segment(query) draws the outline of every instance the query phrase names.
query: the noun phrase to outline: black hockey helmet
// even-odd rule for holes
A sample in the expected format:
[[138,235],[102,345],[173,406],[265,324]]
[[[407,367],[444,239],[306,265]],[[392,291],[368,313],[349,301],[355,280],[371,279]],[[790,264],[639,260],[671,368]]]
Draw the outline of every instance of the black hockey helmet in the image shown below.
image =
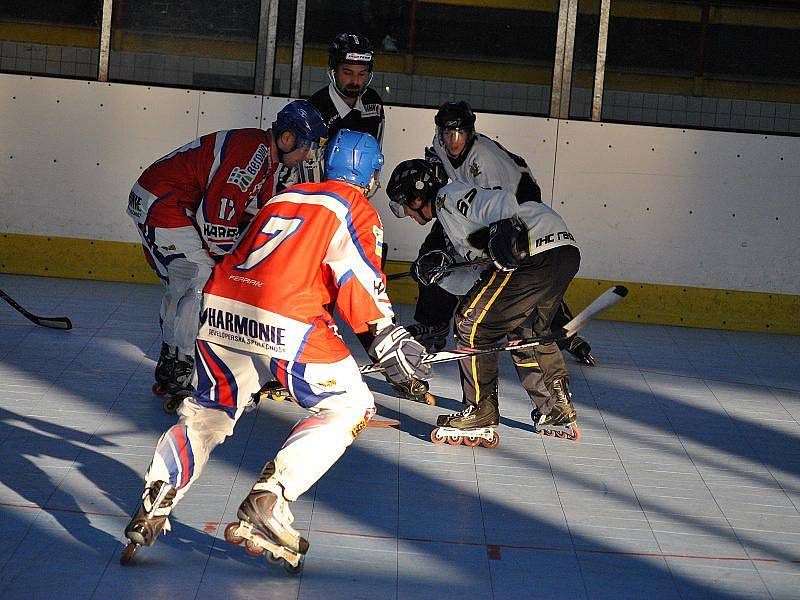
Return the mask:
[[449,129],[467,130],[474,131],[476,118],[469,104],[465,101],[454,102],[450,101],[443,104],[439,109],[434,118],[435,123],[438,128]]
[[447,102],[443,104],[435,115],[436,133],[439,143],[447,152],[451,160],[458,160],[470,148],[475,136],[475,123],[476,117],[468,103],[464,101],[457,102]]
[[361,35],[349,33],[341,33],[329,44],[329,69],[334,71],[342,64],[349,64],[366,65],[371,73],[373,68],[374,58],[374,49],[369,39]]
[[390,200],[390,208],[397,217],[405,217],[403,206],[409,206],[411,202],[417,198],[421,198],[424,202],[433,201],[441,188],[447,184],[448,179],[443,167],[440,163],[421,159],[411,159],[399,163],[393,171],[386,187],[386,192]]

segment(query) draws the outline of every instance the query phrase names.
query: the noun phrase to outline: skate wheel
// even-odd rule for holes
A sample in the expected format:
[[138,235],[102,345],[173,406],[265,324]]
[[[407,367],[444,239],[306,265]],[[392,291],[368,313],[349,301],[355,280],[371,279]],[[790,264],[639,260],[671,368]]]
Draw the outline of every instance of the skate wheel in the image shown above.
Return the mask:
[[161,384],[157,382],[153,384],[152,389],[153,394],[159,396],[163,396],[166,392],[167,391],[163,388]]
[[479,437],[475,437],[463,436],[463,444],[469,447],[475,447],[480,445],[483,438]]
[[574,435],[570,436],[568,436],[571,440],[576,442],[580,440],[581,436],[581,434],[580,430],[574,422],[572,425],[572,430],[573,428]]
[[287,573],[292,575],[296,575],[300,574],[303,570],[305,557],[301,554],[297,567],[288,562],[283,559],[283,566]]
[[238,523],[231,523],[226,526],[224,531],[224,535],[226,542],[235,545],[241,544],[244,538],[233,533],[238,529],[239,525]]
[[495,430],[493,437],[491,441],[481,438],[481,445],[489,449],[497,447],[500,441],[500,436]]
[[250,539],[245,539],[245,550],[248,555],[256,557],[260,556],[265,553],[265,549],[255,543]]
[[424,399],[426,404],[427,404],[431,406],[435,406],[436,404],[436,399],[434,395],[430,393],[426,393]]
[[431,441],[435,444],[441,444],[445,441],[445,437],[439,437],[438,433],[439,429],[437,428],[433,430],[432,429],[430,436]]
[[463,438],[463,437],[459,435],[455,436],[450,435],[452,436],[447,436],[446,441],[449,445],[457,446],[458,445],[462,444]]
[[120,565],[128,565],[140,547],[140,544],[133,542],[129,542],[121,553],[120,560]]
[[268,550],[265,553],[265,558],[268,563],[273,564],[281,564],[284,560],[280,557],[278,557],[272,552]]
[[163,411],[167,414],[172,415],[177,415],[177,409],[183,399],[172,397],[168,397],[170,398],[165,398],[162,404]]

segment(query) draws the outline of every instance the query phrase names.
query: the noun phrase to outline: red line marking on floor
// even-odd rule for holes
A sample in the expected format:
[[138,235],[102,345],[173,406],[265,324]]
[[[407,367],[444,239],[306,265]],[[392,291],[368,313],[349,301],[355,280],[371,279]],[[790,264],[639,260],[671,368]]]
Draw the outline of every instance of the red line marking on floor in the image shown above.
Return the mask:
[[[697,555],[657,552],[642,552],[620,551],[586,548],[537,546],[516,544],[491,544],[462,540],[448,540],[411,536],[397,536],[336,531],[332,530],[314,529],[313,532],[357,538],[394,540],[410,542],[432,543],[479,547],[485,547],[491,560],[500,560],[492,556],[496,550],[498,558],[502,549],[512,549],[542,552],[561,552],[579,554],[594,554],[614,556],[677,558],[710,561],[749,561],[761,563],[779,563],[800,564],[800,559],[785,560],[754,557],[740,557]],[[69,508],[49,507],[44,508],[38,505],[0,502],[0,507],[53,512],[71,513],[129,519],[130,515],[95,511],[87,511]],[[203,530],[210,532],[215,530],[223,522],[207,521]],[[296,527],[301,531],[308,531],[308,528]]]

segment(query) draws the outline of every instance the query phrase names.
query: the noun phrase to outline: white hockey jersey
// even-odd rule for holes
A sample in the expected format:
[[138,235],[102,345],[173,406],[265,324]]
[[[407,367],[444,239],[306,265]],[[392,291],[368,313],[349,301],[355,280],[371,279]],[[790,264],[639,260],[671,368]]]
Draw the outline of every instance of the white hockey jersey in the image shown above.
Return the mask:
[[447,236],[458,253],[470,260],[487,256],[486,252],[472,246],[468,241],[469,236],[497,221],[517,215],[527,226],[529,234],[529,254],[534,255],[562,245],[577,245],[564,220],[552,209],[542,203],[530,202],[519,204],[513,194],[508,191],[500,189],[492,190],[455,181],[441,188],[434,204],[435,216],[441,223]]
[[535,177],[523,158],[510,152],[497,142],[482,134],[476,133],[475,138],[470,148],[456,161],[452,161],[436,135],[432,141],[432,150],[443,165],[448,177],[451,181],[459,181],[489,189],[504,189],[518,196],[519,203],[532,199],[539,201],[541,193],[537,191],[538,198],[530,198],[532,188],[537,187]]

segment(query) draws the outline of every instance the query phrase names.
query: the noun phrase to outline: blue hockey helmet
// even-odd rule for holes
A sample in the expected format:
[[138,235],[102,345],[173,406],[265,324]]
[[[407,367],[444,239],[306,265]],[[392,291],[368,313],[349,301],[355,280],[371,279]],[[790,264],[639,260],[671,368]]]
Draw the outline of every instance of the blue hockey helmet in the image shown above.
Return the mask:
[[380,146],[375,138],[367,133],[358,132],[343,128],[337,134],[326,150],[325,169],[326,179],[344,181],[372,191],[376,187],[384,161]]
[[321,115],[315,106],[306,100],[295,100],[288,104],[278,112],[276,119],[272,124],[272,130],[278,136],[289,129],[296,135],[295,149],[307,147],[313,150],[324,145],[328,134],[328,130]]

